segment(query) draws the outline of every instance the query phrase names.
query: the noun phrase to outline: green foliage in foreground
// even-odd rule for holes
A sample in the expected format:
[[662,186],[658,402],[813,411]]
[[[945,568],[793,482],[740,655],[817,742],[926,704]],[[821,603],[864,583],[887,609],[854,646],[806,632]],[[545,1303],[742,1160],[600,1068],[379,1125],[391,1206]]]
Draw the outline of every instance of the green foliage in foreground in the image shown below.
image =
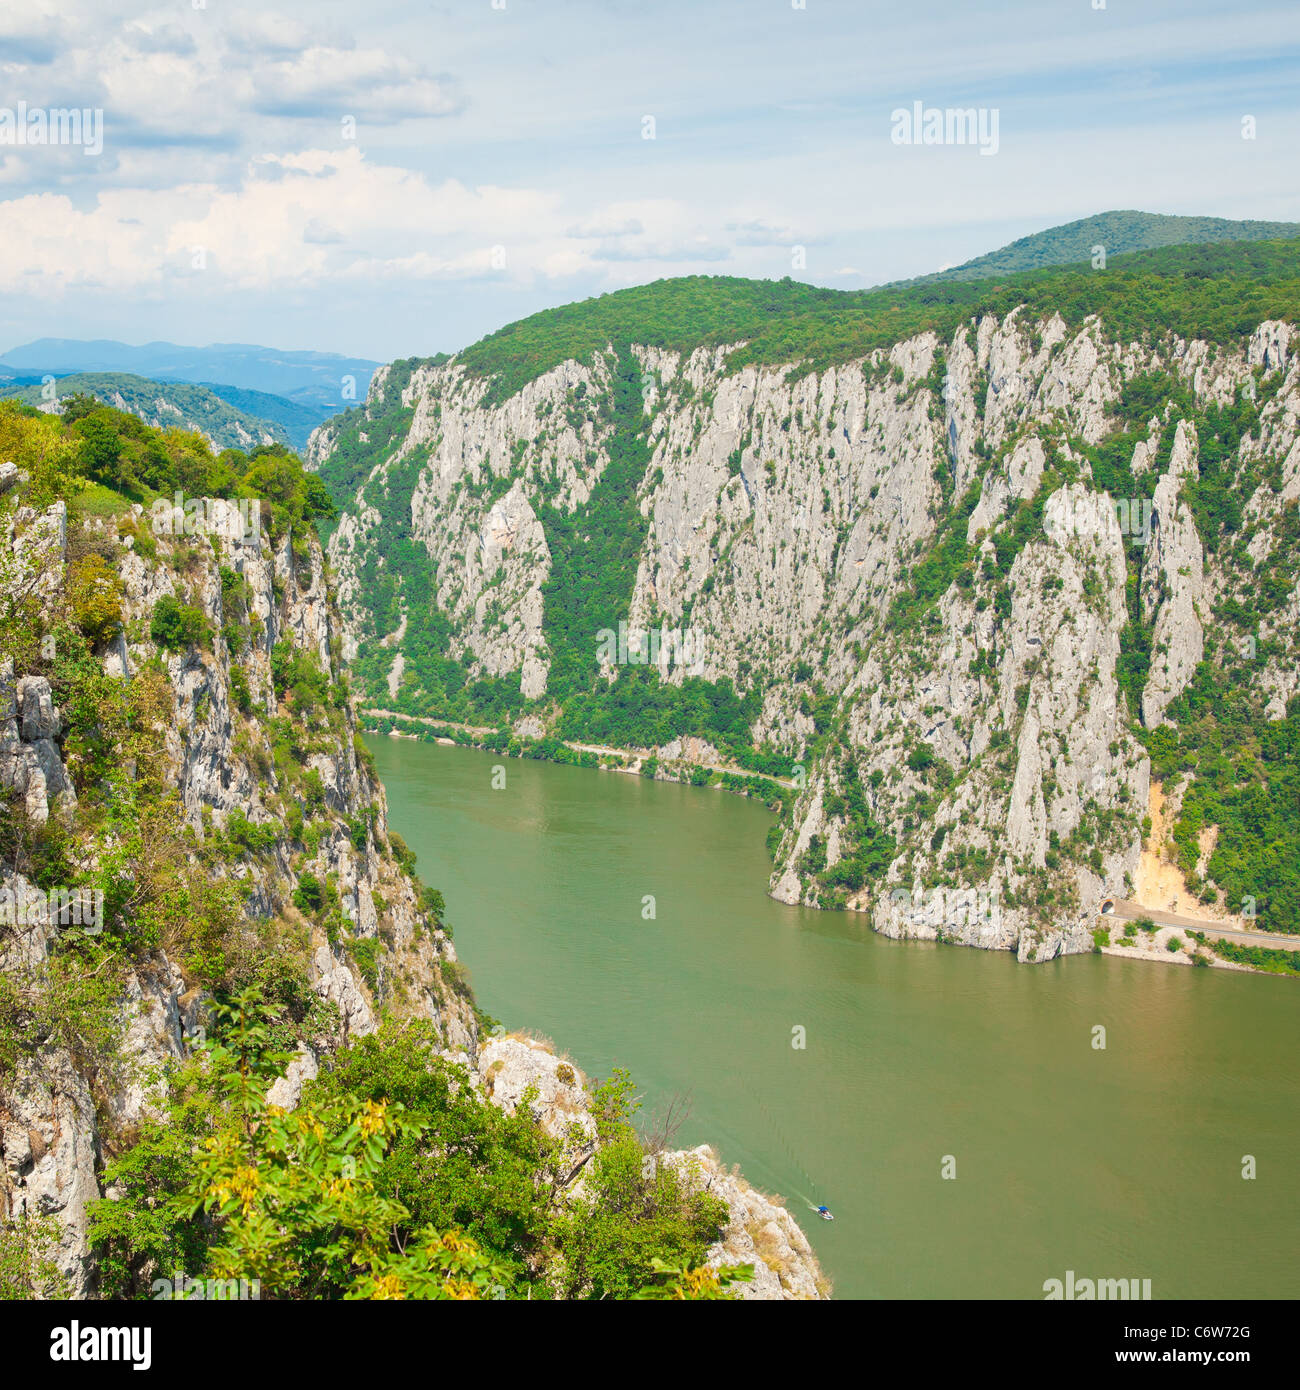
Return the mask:
[[57,1220],[53,1217],[27,1213],[15,1220],[0,1224],[0,1301],[67,1298],[67,1287],[56,1261],[60,1232]]
[[[635,1107],[628,1078],[619,1072],[591,1095],[601,1144],[574,1149],[544,1133],[531,1113],[529,1096],[509,1115],[481,1097],[464,1068],[437,1055],[438,1036],[429,1023],[386,1021],[379,1032],[334,1055],[292,1112],[267,1104],[266,1093],[291,1056],[280,1044],[279,1010],[252,987],[217,1010],[212,1041],[172,1076],[166,1119],[145,1121],[135,1144],[110,1164],[105,1179],[119,1194],[95,1204],[90,1232],[107,1294],[148,1298],[154,1280],[182,1268],[190,1277],[258,1281],[262,1298],[482,1298],[717,1297],[748,1270],[703,1271],[699,1266],[726,1219],[726,1205],[693,1188],[677,1168],[649,1159],[629,1120]],[[578,1172],[586,1170],[584,1197],[562,1197]]]
[[[179,428],[155,429],[130,413],[99,404],[91,395],[66,397],[62,415],[44,414],[15,400],[0,401],[0,457],[13,461],[30,474],[23,500],[39,508],[63,498],[72,513],[124,514],[134,502],[148,508],[159,497],[171,502],[179,490],[185,499],[208,497],[260,501],[262,526],[276,536],[333,516],[336,510],[323,484],[282,444],[259,446],[247,454],[230,447],[215,454],[203,436]],[[152,542],[147,519],[141,537],[142,550],[149,551]]]

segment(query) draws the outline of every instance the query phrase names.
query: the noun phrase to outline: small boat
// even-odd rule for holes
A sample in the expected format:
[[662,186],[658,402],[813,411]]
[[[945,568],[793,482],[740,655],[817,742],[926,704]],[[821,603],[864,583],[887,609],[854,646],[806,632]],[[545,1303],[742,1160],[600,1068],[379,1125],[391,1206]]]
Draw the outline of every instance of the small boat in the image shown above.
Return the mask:
[[822,1219],[830,1221],[835,1219],[827,1206],[822,1205],[816,1208],[817,1213]]

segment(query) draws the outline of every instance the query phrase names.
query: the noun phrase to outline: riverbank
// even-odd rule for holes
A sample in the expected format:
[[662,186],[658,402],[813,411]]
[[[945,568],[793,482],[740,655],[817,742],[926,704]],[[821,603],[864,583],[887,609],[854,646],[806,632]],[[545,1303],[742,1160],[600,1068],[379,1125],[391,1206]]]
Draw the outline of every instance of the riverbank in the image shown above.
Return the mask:
[[625,748],[563,740],[546,735],[537,721],[521,720],[514,728],[477,726],[374,708],[358,710],[368,732],[474,748],[508,756],[621,773],[658,780],[719,789],[765,801],[772,810],[783,810],[796,783],[710,757],[716,751],[701,739],[679,739],[659,749]]
[[1164,964],[1206,967],[1245,972],[1250,972],[1251,967],[1224,959],[1198,948],[1198,942],[1188,939],[1191,934],[1184,929],[1157,925],[1153,931],[1146,931],[1130,923],[1135,928],[1131,934],[1111,935],[1109,942],[1100,946],[1103,954]]
[[[1181,804],[1181,790],[1170,798],[1161,782],[1151,781],[1148,802],[1149,829],[1143,842],[1131,901],[1115,900],[1112,914],[1103,918],[1099,930],[1111,938],[1105,952],[1176,964],[1209,965],[1224,969],[1300,977],[1300,937],[1251,930],[1252,920],[1229,911],[1221,893],[1208,899],[1193,891],[1175,857],[1173,830]],[[1201,859],[1196,872],[1202,876],[1218,835],[1217,825],[1204,827],[1197,838]]]

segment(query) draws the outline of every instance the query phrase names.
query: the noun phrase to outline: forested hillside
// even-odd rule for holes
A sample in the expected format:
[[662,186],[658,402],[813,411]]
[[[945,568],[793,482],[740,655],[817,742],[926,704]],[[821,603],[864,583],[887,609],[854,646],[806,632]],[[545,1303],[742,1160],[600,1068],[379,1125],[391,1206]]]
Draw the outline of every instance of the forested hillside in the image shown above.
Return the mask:
[[1100,252],[1108,259],[1133,252],[1177,245],[1267,240],[1300,237],[1300,224],[1154,214],[1128,210],[1103,213],[1023,237],[1002,248],[952,268],[913,280],[909,284],[987,279],[1050,266],[1089,262]]
[[699,348],[743,344],[728,356],[728,366],[794,364],[799,372],[823,370],[929,330],[945,338],[971,316],[1002,316],[1019,305],[1031,319],[1058,314],[1068,326],[1078,326],[1089,314],[1102,314],[1114,335],[1125,338],[1168,332],[1222,344],[1240,337],[1249,321],[1300,308],[1300,261],[1295,240],[1217,245],[1182,245],[1113,258],[1102,273],[1083,265],[998,275],[991,282],[918,284],[850,292],[822,289],[787,279],[777,282],[702,276],[663,281],[540,313],[493,333],[456,356],[468,372],[492,379],[488,403],[500,402],[564,360],[585,361],[611,343],[627,342],[687,354]]
[[315,427],[332,413],[331,409],[316,402],[304,403],[266,392],[212,382],[199,383],[231,406],[251,417],[281,428],[286,439],[295,450],[303,449]]

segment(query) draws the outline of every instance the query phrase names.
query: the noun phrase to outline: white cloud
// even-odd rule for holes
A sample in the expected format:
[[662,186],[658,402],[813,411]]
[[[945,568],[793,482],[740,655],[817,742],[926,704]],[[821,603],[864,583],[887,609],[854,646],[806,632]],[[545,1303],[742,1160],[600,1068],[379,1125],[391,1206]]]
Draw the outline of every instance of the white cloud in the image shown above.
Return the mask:
[[451,79],[426,73],[418,64],[375,50],[358,50],[313,46],[288,58],[263,64],[252,75],[252,108],[265,114],[334,119],[346,114],[384,123],[416,118],[450,116],[463,108],[464,99]]
[[[189,178],[221,180],[229,175],[228,156],[298,146],[304,121],[333,124],[349,114],[365,127],[388,127],[456,114],[466,103],[457,82],[419,57],[372,38],[364,45],[306,11],[303,21],[285,13],[224,13],[217,7],[148,9],[137,5],[133,16],[79,0],[62,0],[58,10],[41,0],[0,21],[0,54],[11,103],[20,98],[30,106],[103,108],[108,156],[93,171],[99,180],[128,187],[132,174],[117,161],[126,150],[146,148],[163,156],[174,147],[191,150]],[[70,173],[57,160],[29,161],[27,183],[32,190],[58,188]]]
[[740,221],[733,221],[727,224],[727,230],[733,234],[738,244],[753,246],[777,246],[788,247],[795,244],[807,244],[816,239],[809,234],[800,234],[790,224],[775,225],[759,217],[753,217]]
[[[343,347],[353,335],[378,357],[392,346],[454,346],[534,308],[672,274],[794,275],[841,287],[891,280],[977,255],[1024,233],[1110,207],[1295,219],[1295,77],[1300,11],[1279,3],[1163,0],[1057,15],[1026,0],[1010,0],[1001,25],[959,0],[936,0],[930,33],[910,11],[886,8],[864,20],[860,0],[819,0],[804,13],[769,6],[744,25],[725,7],[666,0],[659,6],[454,4],[340,7],[295,0],[240,12],[217,0],[196,11],[184,0],[21,0],[0,16],[1,104],[105,107],[105,151],[95,160],[74,149],[0,150],[0,289],[8,332],[191,335],[267,338],[289,330]],[[892,146],[889,111],[916,96],[935,104],[996,104],[1001,112],[1001,153]],[[1242,112],[1260,116],[1258,142],[1239,139]],[[659,113],[658,142],[640,139],[641,113]],[[791,271],[791,246],[807,247],[807,269]],[[207,270],[192,270],[193,245],[206,247]],[[356,142],[338,122],[357,117]]]
[[125,41],[143,53],[168,53],[185,56],[194,54],[197,50],[197,43],[193,36],[178,25],[167,23],[151,24],[145,21],[135,21],[127,26],[124,36]]
[[[321,38],[320,32],[286,14],[269,11],[239,11],[234,14],[225,32],[225,44],[232,53],[245,57],[291,58]],[[347,39],[334,38],[335,46],[347,46]]]
[[367,160],[354,145],[341,151],[313,150],[254,159],[232,187],[209,182],[103,191],[92,206],[79,208],[65,195],[43,192],[0,202],[0,237],[12,253],[0,261],[0,291],[53,294],[80,286],[129,291],[158,290],[185,280],[250,293],[320,287],[336,281],[459,280],[478,278],[521,284],[585,274],[605,288],[661,276],[669,265],[678,273],[709,272],[737,253],[723,218],[711,219],[674,199],[645,199],[574,209],[556,192],[524,187],[468,186],[454,178],[435,183],[419,172]]
[[452,179],[436,185],[417,172],[368,163],[354,147],[344,151],[309,151],[290,156],[267,156],[252,163],[237,188],[187,184],[174,189],[115,189],[101,193],[92,208],[80,209],[63,194],[42,193],[0,202],[0,239],[11,253],[0,260],[0,290],[31,293],[91,286],[127,291],[192,276],[198,251],[212,280],[243,290],[321,285],[336,277],[462,278],[475,274],[501,274],[491,261],[492,247],[505,246],[510,275],[550,274],[564,241],[564,216],[557,194],[489,186],[470,188]]

